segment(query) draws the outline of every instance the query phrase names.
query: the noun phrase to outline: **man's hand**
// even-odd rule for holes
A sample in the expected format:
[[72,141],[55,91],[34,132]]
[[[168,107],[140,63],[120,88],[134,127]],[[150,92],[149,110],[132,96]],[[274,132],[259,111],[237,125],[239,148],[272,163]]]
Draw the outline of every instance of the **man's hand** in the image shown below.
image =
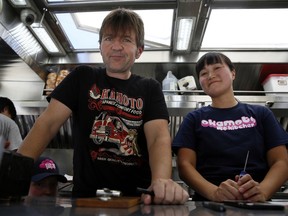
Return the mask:
[[179,184],[170,179],[158,179],[154,181],[153,181],[148,190],[150,190],[154,192],[154,196],[152,195],[146,194],[142,194],[141,200],[142,200],[144,204],[183,204],[188,200],[189,196],[188,192],[182,188]]

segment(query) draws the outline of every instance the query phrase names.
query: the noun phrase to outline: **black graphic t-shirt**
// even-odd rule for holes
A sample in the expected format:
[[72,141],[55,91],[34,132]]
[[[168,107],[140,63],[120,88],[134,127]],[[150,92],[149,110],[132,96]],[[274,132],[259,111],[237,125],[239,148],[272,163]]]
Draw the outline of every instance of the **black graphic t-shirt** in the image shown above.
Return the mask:
[[143,128],[144,124],[148,121],[156,119],[168,119],[169,118],[167,109],[160,83],[153,79],[149,78],[145,78],[132,74],[128,80],[124,80],[108,77],[105,69],[98,69],[86,66],[80,66],[70,73],[51,94],[49,97],[57,99],[68,107],[73,111],[73,144],[74,152],[73,165],[74,173],[73,178],[74,184],[73,195],[79,197],[95,196],[96,189],[108,188],[115,190],[121,190],[124,195],[136,195],[136,187],[148,187],[150,183],[151,175],[150,171],[146,140]]

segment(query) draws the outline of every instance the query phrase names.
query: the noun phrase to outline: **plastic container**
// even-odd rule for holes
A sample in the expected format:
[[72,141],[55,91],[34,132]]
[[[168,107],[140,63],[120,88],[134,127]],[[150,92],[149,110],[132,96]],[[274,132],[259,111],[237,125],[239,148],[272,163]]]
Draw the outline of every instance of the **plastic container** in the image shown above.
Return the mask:
[[178,83],[177,85],[178,79],[173,75],[172,71],[168,71],[166,77],[163,79],[162,84],[162,89],[164,90],[164,94],[176,94],[172,92],[165,92],[165,90],[168,90],[173,91],[178,90]]
[[[269,74],[263,82],[262,81],[263,89],[266,91],[275,91],[275,93],[267,93],[267,95],[275,94],[279,91],[279,95],[283,95],[287,96],[288,94],[288,74]],[[287,92],[287,94],[285,93],[280,93],[281,92]]]
[[182,91],[186,91],[193,90],[197,88],[195,80],[196,79],[192,76],[185,76],[187,77],[183,77],[183,78],[178,80],[178,85],[180,90]]

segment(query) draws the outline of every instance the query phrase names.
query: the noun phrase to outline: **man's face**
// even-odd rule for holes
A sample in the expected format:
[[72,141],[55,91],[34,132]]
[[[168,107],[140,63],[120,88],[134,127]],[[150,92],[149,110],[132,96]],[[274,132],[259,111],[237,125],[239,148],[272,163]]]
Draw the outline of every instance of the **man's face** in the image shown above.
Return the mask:
[[135,33],[132,31],[123,33],[121,31],[116,35],[108,29],[104,32],[100,47],[103,60],[106,66],[107,72],[108,74],[119,73],[129,73],[131,68],[133,65],[136,59],[138,59],[143,51],[143,48],[137,46]]
[[12,116],[9,111],[7,107],[5,107],[3,111],[3,112],[0,113],[10,118],[12,118]]

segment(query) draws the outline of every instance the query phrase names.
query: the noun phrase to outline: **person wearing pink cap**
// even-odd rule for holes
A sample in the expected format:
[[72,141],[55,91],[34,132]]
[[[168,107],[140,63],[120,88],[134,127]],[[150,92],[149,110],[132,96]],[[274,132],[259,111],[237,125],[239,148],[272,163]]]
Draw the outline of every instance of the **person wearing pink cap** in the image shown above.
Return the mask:
[[35,162],[29,190],[28,195],[29,196],[38,196],[36,197],[43,196],[57,196],[58,182],[66,183],[67,181],[66,176],[62,175],[59,173],[59,169],[55,161],[48,157],[39,157],[37,161]]

